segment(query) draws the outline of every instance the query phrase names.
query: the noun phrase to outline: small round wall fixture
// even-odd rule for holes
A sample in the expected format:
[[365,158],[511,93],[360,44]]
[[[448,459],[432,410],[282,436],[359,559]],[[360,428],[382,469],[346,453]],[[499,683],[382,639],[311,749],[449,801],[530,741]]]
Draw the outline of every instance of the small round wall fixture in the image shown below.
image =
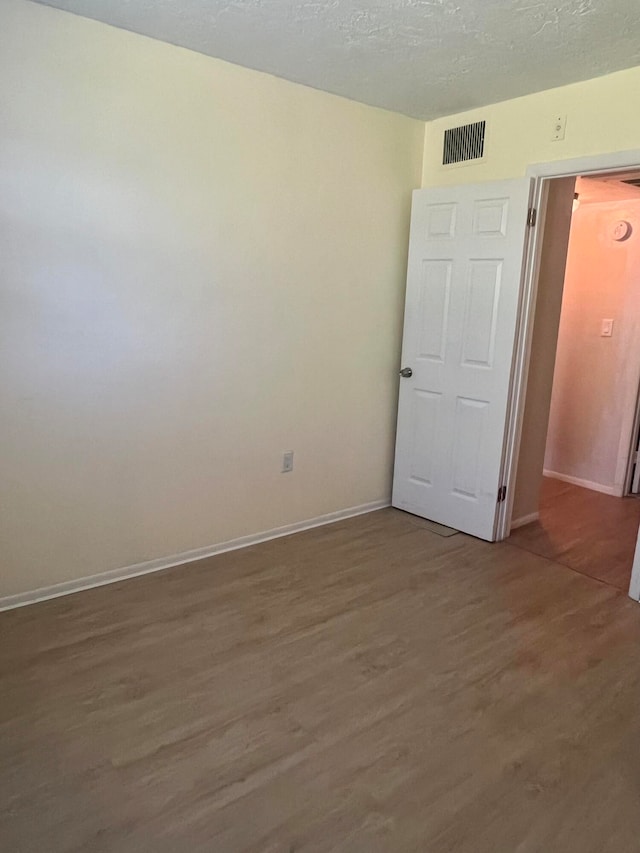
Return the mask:
[[620,242],[627,240],[631,235],[633,230],[630,222],[625,220],[621,220],[616,222],[613,229],[613,240]]

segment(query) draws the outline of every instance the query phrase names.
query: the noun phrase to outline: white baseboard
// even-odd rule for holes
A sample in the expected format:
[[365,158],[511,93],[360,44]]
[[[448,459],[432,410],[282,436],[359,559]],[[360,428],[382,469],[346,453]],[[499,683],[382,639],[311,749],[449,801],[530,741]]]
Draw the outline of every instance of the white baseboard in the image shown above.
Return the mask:
[[618,497],[622,497],[622,489],[615,486],[608,486],[598,483],[545,469],[542,474],[547,477],[555,479],[575,485],[602,493]]
[[539,512],[536,511],[525,516],[521,516],[520,518],[512,520],[510,527],[512,531],[520,527],[522,527],[539,519]]
[[255,534],[245,536],[166,557],[147,561],[89,576],[44,587],[31,591],[0,598],[0,611],[7,610],[109,584],[199,560],[219,554],[247,547],[270,540],[368,513],[390,506],[390,500],[379,500],[341,510]]

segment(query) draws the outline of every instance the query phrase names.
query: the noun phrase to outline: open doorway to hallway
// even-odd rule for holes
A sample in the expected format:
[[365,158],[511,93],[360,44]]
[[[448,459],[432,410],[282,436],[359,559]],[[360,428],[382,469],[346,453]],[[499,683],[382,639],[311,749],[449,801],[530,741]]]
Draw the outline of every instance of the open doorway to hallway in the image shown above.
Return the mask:
[[511,543],[550,558],[622,590],[628,590],[640,516],[640,500],[628,496],[634,489],[634,470],[640,364],[640,349],[635,345],[640,335],[640,188],[637,174],[559,179],[550,182],[524,419],[514,502]]

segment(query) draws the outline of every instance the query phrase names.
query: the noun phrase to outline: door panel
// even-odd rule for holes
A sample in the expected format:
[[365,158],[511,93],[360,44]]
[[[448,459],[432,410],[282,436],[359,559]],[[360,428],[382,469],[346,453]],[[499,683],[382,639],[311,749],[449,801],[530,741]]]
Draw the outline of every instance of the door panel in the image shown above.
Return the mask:
[[420,339],[418,358],[430,360],[442,363],[444,359],[444,349],[447,333],[449,303],[451,279],[451,263],[447,261],[424,261],[422,271],[420,310],[421,314]]
[[393,497],[393,505],[485,539],[493,540],[506,424],[510,380],[525,247],[530,189],[528,178],[511,181],[416,191],[413,198],[402,365],[412,369],[412,377],[401,379]]
[[413,404],[413,438],[410,476],[413,482],[432,485],[435,459],[434,445],[423,441],[422,436],[426,434],[433,434],[439,419],[442,395],[427,391],[417,390],[414,395]]
[[466,308],[464,321],[462,355],[462,365],[491,368],[493,364],[502,267],[502,260],[472,260],[469,263],[468,284],[466,298]]

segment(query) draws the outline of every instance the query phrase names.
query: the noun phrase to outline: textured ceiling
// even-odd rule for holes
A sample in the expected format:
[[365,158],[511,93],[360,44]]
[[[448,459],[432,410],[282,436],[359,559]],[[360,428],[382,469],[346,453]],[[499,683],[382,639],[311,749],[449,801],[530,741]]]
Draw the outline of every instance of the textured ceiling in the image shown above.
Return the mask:
[[36,0],[44,3],[145,35],[357,100],[425,119],[429,119],[640,64],[640,17],[637,0],[412,0]]

